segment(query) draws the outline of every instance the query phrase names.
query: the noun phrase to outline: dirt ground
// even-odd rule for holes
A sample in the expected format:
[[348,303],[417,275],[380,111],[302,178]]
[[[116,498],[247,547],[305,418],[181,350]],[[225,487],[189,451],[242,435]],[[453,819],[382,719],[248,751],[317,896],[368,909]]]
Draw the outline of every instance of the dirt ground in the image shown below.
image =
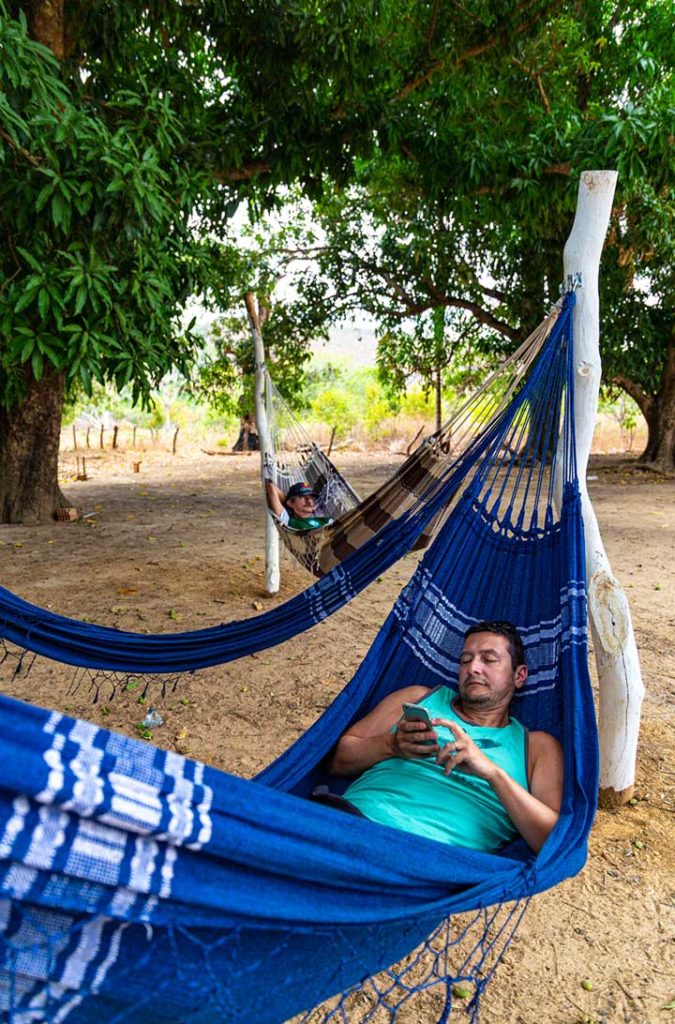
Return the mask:
[[[646,686],[635,805],[597,814],[588,864],[579,876],[534,899],[519,932],[483,1001],[483,1024],[675,1024],[675,759],[674,704],[675,480],[641,472],[621,457],[594,457],[589,486],[612,567],[629,596]],[[281,593],[273,599],[263,597],[263,517],[257,457],[206,454],[195,448],[175,455],[161,451],[87,452],[87,481],[76,481],[75,453],[66,450],[62,458],[62,488],[83,519],[36,528],[0,527],[0,583],[29,600],[64,614],[136,631],[173,631],[194,629],[259,613],[304,588],[311,579],[284,555]],[[353,674],[417,561],[409,555],[343,610],[317,628],[274,649],[182,679],[177,691],[141,693],[124,689],[112,699],[104,683],[95,704],[85,680],[73,689],[75,671],[46,662],[36,668],[25,683],[0,678],[6,693],[63,710],[135,736],[150,704],[162,714],[165,723],[154,731],[154,742],[238,774],[251,775],[276,756],[314,720]],[[388,454],[341,453],[336,461],[363,494],[384,479],[400,459]]]

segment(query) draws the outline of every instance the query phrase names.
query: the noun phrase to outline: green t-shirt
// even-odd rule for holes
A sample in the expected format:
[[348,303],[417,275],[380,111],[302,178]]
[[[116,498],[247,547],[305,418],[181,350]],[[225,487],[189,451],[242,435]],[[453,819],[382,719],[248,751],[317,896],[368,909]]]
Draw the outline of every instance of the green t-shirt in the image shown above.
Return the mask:
[[304,518],[295,517],[289,515],[287,526],[292,529],[297,530],[313,530],[330,524],[334,521],[329,517],[321,517],[315,516]]
[[[447,776],[433,757],[416,759],[390,758],[369,768],[343,793],[365,816],[380,823],[451,844],[486,851],[494,851],[518,834],[503,806],[487,781],[454,768]],[[505,727],[481,727],[464,721],[453,709],[454,692],[449,687],[439,687],[418,702],[428,708],[432,718],[445,718],[457,723],[490,758],[527,790],[527,732],[521,724],[512,718]],[[455,740],[448,728],[435,727],[440,745]]]

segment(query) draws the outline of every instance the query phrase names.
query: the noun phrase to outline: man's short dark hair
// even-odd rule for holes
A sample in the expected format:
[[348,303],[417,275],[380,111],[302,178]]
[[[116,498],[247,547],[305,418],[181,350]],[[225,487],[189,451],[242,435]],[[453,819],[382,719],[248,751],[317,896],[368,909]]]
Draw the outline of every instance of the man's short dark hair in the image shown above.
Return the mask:
[[526,664],[523,641],[519,633],[513,624],[507,621],[496,620],[479,622],[473,625],[465,632],[464,641],[472,634],[487,632],[503,636],[507,639],[509,651],[514,671],[518,666]]

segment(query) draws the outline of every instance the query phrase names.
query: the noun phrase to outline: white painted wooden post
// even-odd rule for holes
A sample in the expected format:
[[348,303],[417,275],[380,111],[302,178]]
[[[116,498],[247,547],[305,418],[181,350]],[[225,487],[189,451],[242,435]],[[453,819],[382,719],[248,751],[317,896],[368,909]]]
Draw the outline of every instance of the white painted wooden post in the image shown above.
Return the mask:
[[599,310],[598,277],[600,257],[610,217],[617,176],[615,171],[588,171],[581,174],[575,220],[564,250],[564,277],[581,272],[582,280],[574,312],[575,418],[578,464],[586,542],[586,580],[588,591],[589,616],[599,683],[600,805],[606,807],[627,802],[633,794],[641,707],[644,691],[636,643],[626,594],[612,573],[586,486],[586,474],[596,416],[601,374],[599,346]]
[[[266,410],[265,356],[262,335],[262,327],[267,317],[267,309],[260,303],[256,303],[253,293],[246,293],[245,303],[250,323],[254,346],[255,360],[255,418],[261,451],[261,470],[263,489],[265,488],[265,467],[272,468],[274,461]],[[278,593],[280,585],[279,552],[279,537],[271,515],[266,505],[265,577],[265,591],[271,595]]]

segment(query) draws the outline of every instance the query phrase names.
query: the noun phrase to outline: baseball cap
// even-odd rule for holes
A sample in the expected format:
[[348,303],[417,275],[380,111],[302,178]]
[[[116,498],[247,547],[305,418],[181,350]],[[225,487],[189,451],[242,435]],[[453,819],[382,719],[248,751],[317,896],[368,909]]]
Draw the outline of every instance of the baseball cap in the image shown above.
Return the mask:
[[317,497],[317,493],[311,485],[305,481],[294,483],[291,487],[290,487],[286,495],[286,500],[292,499],[301,496],[308,496]]

